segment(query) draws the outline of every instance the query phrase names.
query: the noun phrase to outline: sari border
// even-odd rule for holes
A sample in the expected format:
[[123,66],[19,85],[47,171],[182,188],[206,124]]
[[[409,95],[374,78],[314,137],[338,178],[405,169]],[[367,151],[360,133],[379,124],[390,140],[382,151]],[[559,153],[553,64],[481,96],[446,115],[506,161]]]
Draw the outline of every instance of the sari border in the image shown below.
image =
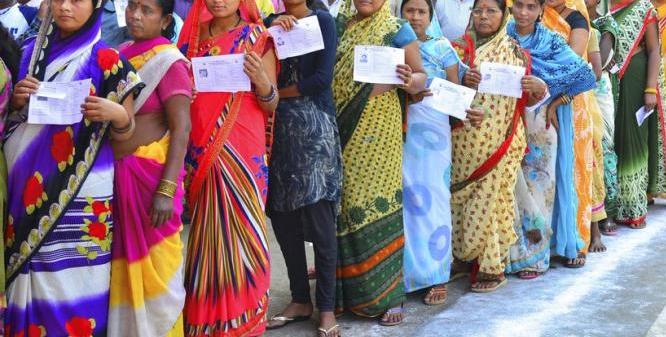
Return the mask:
[[653,16],[651,11],[648,12],[643,20],[643,24],[641,29],[633,43],[632,47],[629,49],[627,59],[623,63],[618,73],[618,79],[622,79],[623,76],[630,63],[630,62],[633,57],[635,52],[640,44],[649,24],[654,22],[658,22],[657,17]]

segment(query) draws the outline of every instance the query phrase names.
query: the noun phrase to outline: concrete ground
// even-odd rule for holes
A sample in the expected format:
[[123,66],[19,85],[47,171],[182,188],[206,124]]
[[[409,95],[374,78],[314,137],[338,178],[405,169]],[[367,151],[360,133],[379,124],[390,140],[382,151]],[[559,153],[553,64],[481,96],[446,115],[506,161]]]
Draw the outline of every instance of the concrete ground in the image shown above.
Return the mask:
[[[528,282],[510,276],[508,285],[491,294],[477,294],[469,292],[467,280],[459,280],[449,285],[449,298],[445,305],[438,307],[427,307],[421,303],[422,294],[410,294],[405,304],[406,316],[403,325],[387,328],[378,326],[375,320],[356,317],[347,313],[339,319],[344,337],[405,336],[516,336],[601,336],[605,337],[666,336],[666,217],[666,206],[658,205],[650,208],[647,228],[642,230],[620,229],[619,236],[603,238],[609,251],[590,255],[584,269],[567,269],[557,264],[543,277]],[[287,277],[283,258],[271,230],[269,230],[272,253],[272,278],[270,316],[278,313],[290,300]],[[316,318],[266,333],[268,337],[316,337]]]

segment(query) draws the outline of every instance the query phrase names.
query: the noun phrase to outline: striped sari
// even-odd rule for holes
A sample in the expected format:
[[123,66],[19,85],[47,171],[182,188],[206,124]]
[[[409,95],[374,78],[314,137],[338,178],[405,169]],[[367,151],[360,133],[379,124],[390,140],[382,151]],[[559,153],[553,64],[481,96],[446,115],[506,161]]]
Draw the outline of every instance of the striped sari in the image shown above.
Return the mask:
[[[348,8],[342,10],[338,29],[343,33],[338,46],[337,61],[334,70],[333,92],[342,147],[343,167],[343,183],[340,215],[338,221],[338,257],[336,306],[338,311],[347,310],[362,316],[377,316],[404,301],[405,287],[402,276],[404,239],[403,230],[402,151],[402,121],[400,101],[396,89],[371,98],[372,84],[352,81],[354,45],[389,45],[395,47],[402,47],[416,40],[416,36],[408,23],[403,24],[390,14],[389,2],[385,1],[382,8],[371,16],[346,27],[346,23],[350,18]],[[405,203],[414,196],[415,192],[405,190]]]
[[[192,226],[188,244],[185,271],[185,286],[187,294],[184,309],[185,335],[189,337],[218,336],[253,336],[262,334],[265,329],[270,273],[270,265],[266,227],[265,206],[268,174],[266,133],[269,117],[260,107],[254,92],[223,93],[219,92],[202,92],[197,95],[191,106],[192,129],[186,163],[189,175],[188,198]],[[196,0],[184,27],[179,42],[187,52],[187,58],[241,53],[255,51],[261,58],[272,46],[270,36],[263,26],[259,25],[259,16],[253,0],[240,0],[241,17],[249,23],[201,41],[198,35],[200,23],[211,17],[203,0]]]

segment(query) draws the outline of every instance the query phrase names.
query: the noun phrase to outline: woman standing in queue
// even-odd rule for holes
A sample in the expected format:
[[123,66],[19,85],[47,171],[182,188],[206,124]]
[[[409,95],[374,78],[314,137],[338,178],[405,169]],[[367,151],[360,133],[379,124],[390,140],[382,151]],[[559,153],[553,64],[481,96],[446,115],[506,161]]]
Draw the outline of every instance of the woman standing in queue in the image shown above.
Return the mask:
[[[615,43],[613,61],[619,71],[611,76],[617,90],[615,118],[615,150],[617,158],[618,197],[616,201],[617,211],[614,215],[616,223],[635,229],[645,228],[646,222],[648,199],[648,192],[653,196],[665,191],[663,143],[664,121],[664,73],[660,53],[657,13],[649,0],[636,0],[634,1],[611,1],[611,18],[605,16],[596,20],[601,32],[613,34]],[[656,110],[639,126],[636,118],[636,111],[645,106],[645,111]]]
[[525,107],[532,102],[537,102],[545,95],[546,87],[544,83],[530,74],[529,64],[525,55],[514,40],[507,35],[505,28],[510,16],[504,0],[476,0],[473,7],[469,32],[456,45],[463,50],[463,59],[471,68],[464,77],[464,85],[476,89],[481,79],[479,68],[484,61],[524,67],[527,71],[521,80],[523,96],[519,98],[478,92],[472,106],[479,106],[487,117],[476,127],[464,121],[453,127],[452,206],[453,228],[453,252],[455,259],[454,275],[469,270],[469,263],[473,262],[478,265],[478,273],[472,277],[471,291],[484,293],[491,292],[506,284],[505,265],[510,246],[517,240],[514,230],[514,193],[517,175],[526,145],[524,124],[521,120]]
[[[512,248],[508,272],[517,273],[524,279],[535,278],[546,272],[550,265],[551,243],[554,254],[565,256],[573,262],[584,245],[578,234],[576,223],[576,211],[577,199],[574,182],[574,135],[572,97],[595,87],[595,77],[590,67],[566,43],[562,38],[539,23],[545,0],[515,0],[511,11],[515,20],[507,25],[507,31],[530,55],[532,62],[532,73],[548,84],[549,98],[539,108],[526,114],[529,151],[523,161],[522,172],[526,187],[517,191],[519,201],[520,223],[523,233],[516,246]],[[557,237],[551,241],[551,233]]]
[[[591,232],[590,227],[593,216],[592,207],[594,203],[593,186],[594,149],[593,144],[593,120],[592,115],[599,113],[598,109],[593,112],[588,101],[592,93],[590,92],[572,97],[574,132],[574,179],[578,204],[576,210],[576,221],[578,236],[582,243],[576,257],[567,256],[565,267],[579,268],[584,266],[591,239]],[[563,0],[546,0],[546,5],[543,9],[542,20],[543,26],[562,36],[575,53],[587,61],[587,47],[589,40],[590,30],[586,8],[582,0],[577,0],[570,2]],[[557,231],[554,237],[558,240],[558,235]]]
[[183,336],[183,327],[181,314],[185,299],[182,275],[183,258],[182,253],[183,244],[180,238],[184,172],[183,163],[186,151],[190,127],[189,109],[192,90],[188,61],[169,40],[174,36],[173,0],[130,0],[126,12],[127,27],[133,41],[120,46],[120,51],[134,67],[146,85],[134,102],[136,132],[129,140],[113,142],[116,160],[115,166],[114,232],[110,307],[108,336]]
[[234,93],[220,92],[199,92],[191,105],[192,128],[186,162],[189,176],[188,199],[192,226],[188,245],[185,272],[186,298],[184,312],[186,336],[259,336],[265,331],[270,275],[270,268],[265,215],[265,201],[267,196],[268,158],[267,130],[280,97],[276,87],[277,61],[270,36],[262,23],[254,0],[195,0],[180,36],[179,44],[189,58],[236,54],[245,54],[244,71],[252,83],[252,90]]
[[[451,260],[451,219],[450,198],[451,150],[451,130],[448,116],[423,104],[421,100],[432,93],[428,90],[412,96],[407,121],[407,132],[403,155],[403,183],[405,187],[404,209],[403,213],[405,228],[404,271],[406,292],[428,289],[422,301],[427,305],[440,305],[445,303],[447,296],[446,284],[449,280]],[[451,44],[442,34],[431,0],[403,0],[400,7],[401,17],[407,19],[418,37],[419,48],[429,83],[436,77],[457,84],[461,82],[460,75],[465,68]]]
[[[13,111],[12,122],[7,129],[7,140],[4,146],[9,172],[9,218],[5,233],[8,259],[7,274],[8,286],[7,291],[8,307],[5,317],[6,336],[28,335],[37,331],[46,336],[103,335],[107,332],[113,218],[111,204],[113,200],[113,153],[110,141],[122,141],[131,138],[135,129],[133,106],[134,96],[143,85],[129,63],[115,50],[107,47],[99,38],[104,0],[54,0],[51,4],[52,21],[46,20],[37,38],[27,39],[18,77],[22,79],[15,87],[10,106]],[[36,93],[41,82],[64,82],[91,79],[91,87],[83,89],[89,94],[81,108],[82,121],[64,125],[28,123],[23,112],[27,107],[30,95]]]
[[405,64],[397,67],[398,76],[405,82],[399,87],[411,95],[424,91],[426,78],[419,53],[417,37],[412,28],[391,15],[388,0],[354,0],[355,13],[351,13],[351,1],[345,3],[338,18],[338,31],[342,33],[338,49],[337,60],[334,70],[333,94],[336,106],[343,161],[343,186],[341,198],[341,212],[338,222],[338,232],[337,309],[350,311],[358,315],[372,317],[381,316],[380,325],[397,325],[403,321],[402,303],[405,298],[405,287],[402,275],[404,245],[402,207],[403,202],[402,179],[402,115],[397,86],[354,82],[353,77],[354,49],[356,45],[388,46],[405,50]]
[[264,20],[267,26],[280,26],[285,30],[291,30],[301,18],[315,17],[323,34],[324,49],[296,57],[281,60],[278,81],[280,100],[277,108],[274,138],[269,173],[268,211],[276,237],[286,262],[292,298],[291,303],[277,315],[271,318],[268,324],[269,329],[281,327],[289,323],[309,318],[313,313],[304,244],[306,234],[314,244],[316,279],[316,304],[319,314],[318,337],[338,337],[340,333],[334,314],[337,253],[336,222],[342,179],[342,160],[332,92],[332,83],[337,41],[335,22],[327,11],[314,8],[310,2],[305,0],[285,0],[286,12],[270,16]]

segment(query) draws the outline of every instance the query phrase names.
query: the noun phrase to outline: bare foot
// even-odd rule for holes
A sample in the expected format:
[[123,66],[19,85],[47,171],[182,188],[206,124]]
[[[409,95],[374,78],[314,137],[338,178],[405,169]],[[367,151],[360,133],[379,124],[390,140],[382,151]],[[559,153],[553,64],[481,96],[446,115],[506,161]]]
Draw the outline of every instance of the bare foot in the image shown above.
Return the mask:
[[440,305],[445,303],[447,298],[447,289],[445,284],[439,284],[430,288],[427,292],[423,300],[424,304],[429,305]]
[[606,246],[602,243],[601,234],[599,228],[598,222],[592,222],[591,225],[591,240],[590,244],[589,251],[593,253],[601,252],[605,252],[606,250]]
[[277,315],[270,319],[267,323],[267,328],[272,329],[281,327],[292,322],[303,321],[309,319],[313,312],[313,307],[312,303],[299,303],[291,302],[281,313]]

